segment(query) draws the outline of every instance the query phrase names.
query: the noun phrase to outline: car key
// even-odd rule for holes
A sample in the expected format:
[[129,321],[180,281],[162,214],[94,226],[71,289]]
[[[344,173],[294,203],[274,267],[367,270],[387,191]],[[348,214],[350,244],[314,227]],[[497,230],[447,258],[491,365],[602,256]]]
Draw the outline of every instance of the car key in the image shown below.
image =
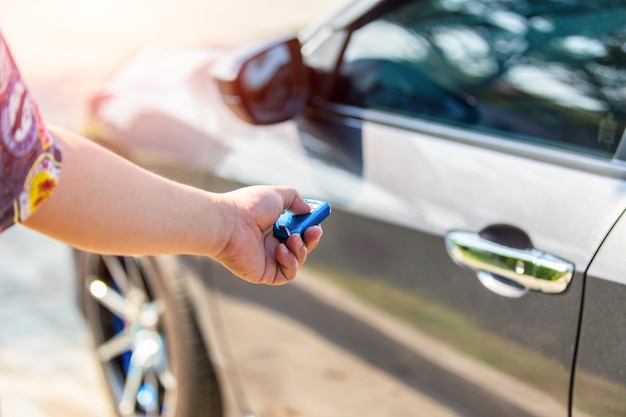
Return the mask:
[[289,211],[285,211],[279,218],[274,225],[273,231],[275,236],[280,240],[284,242],[293,234],[298,234],[302,235],[307,228],[320,224],[331,212],[331,208],[328,203],[320,200],[308,199],[303,199],[311,207],[311,211],[307,214],[301,215],[296,215]]

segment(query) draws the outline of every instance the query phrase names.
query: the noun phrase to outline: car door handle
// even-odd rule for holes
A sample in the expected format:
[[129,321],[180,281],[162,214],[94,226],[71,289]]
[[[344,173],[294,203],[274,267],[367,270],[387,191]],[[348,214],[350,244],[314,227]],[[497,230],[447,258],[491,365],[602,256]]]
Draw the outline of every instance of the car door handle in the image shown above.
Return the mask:
[[[490,289],[503,295],[513,297],[522,295],[528,290],[533,290],[549,293],[561,293],[566,290],[572,278],[574,270],[574,264],[552,255],[533,248],[517,248],[504,245],[487,239],[479,234],[465,231],[453,231],[446,235],[445,242],[448,253],[457,264],[467,267],[477,273],[479,279]],[[501,282],[493,288],[486,284],[490,277]],[[508,289],[502,293],[496,289],[503,289],[502,285],[510,284]],[[515,292],[515,286],[520,290]]]

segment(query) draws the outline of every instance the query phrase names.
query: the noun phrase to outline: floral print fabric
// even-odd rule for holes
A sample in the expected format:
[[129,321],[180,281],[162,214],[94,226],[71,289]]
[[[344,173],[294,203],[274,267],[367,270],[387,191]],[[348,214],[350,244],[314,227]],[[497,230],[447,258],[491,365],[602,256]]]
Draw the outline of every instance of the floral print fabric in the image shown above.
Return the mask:
[[1,33],[0,34],[0,232],[12,225],[23,221],[36,210],[43,201],[51,194],[59,179],[61,160],[60,150],[43,123],[35,103],[32,99],[24,83]]

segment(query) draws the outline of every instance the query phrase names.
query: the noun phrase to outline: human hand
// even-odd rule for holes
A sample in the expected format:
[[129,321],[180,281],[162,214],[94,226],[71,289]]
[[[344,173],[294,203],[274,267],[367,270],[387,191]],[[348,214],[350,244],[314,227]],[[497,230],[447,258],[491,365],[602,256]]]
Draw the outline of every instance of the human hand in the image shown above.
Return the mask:
[[236,275],[249,282],[276,285],[284,284],[295,278],[297,271],[304,265],[308,253],[317,246],[322,235],[321,226],[312,226],[304,232],[304,236],[293,234],[285,243],[281,243],[273,234],[273,225],[285,208],[297,214],[307,214],[310,210],[309,205],[300,197],[295,189],[287,187],[253,186],[236,190],[222,195],[225,222],[224,229],[224,244],[213,258],[220,262]]

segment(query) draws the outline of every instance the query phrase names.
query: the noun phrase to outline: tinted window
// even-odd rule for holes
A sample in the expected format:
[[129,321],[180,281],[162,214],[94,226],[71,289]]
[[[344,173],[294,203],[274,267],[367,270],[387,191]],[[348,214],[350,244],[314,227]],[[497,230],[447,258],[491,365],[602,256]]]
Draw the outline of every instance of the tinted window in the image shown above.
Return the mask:
[[495,0],[434,0],[406,2],[380,17],[354,30],[350,38],[339,68],[339,77],[332,98],[339,102],[437,121],[523,140],[547,144],[609,157],[613,155],[622,136],[626,121],[626,1],[574,0],[535,1]]

